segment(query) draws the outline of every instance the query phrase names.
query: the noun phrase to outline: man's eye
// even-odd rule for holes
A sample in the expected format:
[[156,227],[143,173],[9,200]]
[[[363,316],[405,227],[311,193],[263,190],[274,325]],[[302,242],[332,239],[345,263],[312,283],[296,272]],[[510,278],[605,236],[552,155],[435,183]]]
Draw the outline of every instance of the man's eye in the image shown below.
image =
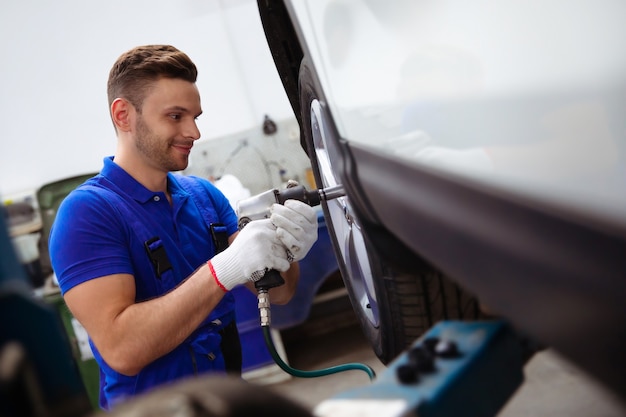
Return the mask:
[[172,118],[174,120],[180,120],[181,116],[180,114],[170,114],[170,118]]

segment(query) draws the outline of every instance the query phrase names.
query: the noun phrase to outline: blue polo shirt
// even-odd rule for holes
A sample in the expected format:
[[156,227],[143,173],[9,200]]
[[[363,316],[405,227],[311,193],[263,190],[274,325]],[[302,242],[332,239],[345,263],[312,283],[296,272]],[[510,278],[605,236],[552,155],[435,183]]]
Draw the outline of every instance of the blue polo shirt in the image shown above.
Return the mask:
[[[62,294],[85,281],[113,274],[130,274],[134,276],[136,288],[136,301],[140,302],[162,295],[175,287],[215,254],[215,247],[206,219],[207,214],[217,222],[223,223],[229,236],[237,231],[237,218],[225,196],[207,180],[168,174],[168,188],[172,201],[171,206],[164,193],[149,191],[109,158],[105,158],[101,173],[87,181],[69,194],[60,205],[50,234],[49,247],[51,260]],[[218,331],[234,319],[234,296],[229,292],[216,308],[187,340],[173,351],[145,367],[138,375],[130,377],[120,374],[110,368],[90,341],[94,356],[101,369],[100,394],[100,407],[107,409],[130,396],[146,391],[155,386],[184,377],[210,371],[224,371],[224,362],[219,346],[221,339]],[[149,239],[151,248],[160,253],[166,252],[170,267],[158,273],[145,246]],[[196,181],[194,187],[181,186],[182,181]],[[198,204],[203,204],[203,211],[198,210]]]

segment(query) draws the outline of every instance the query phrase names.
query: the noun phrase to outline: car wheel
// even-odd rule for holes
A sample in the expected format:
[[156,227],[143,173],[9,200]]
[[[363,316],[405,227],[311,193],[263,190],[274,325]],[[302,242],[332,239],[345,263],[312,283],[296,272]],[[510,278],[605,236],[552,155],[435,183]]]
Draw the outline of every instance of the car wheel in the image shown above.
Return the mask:
[[[340,271],[351,302],[363,331],[378,358],[385,364],[389,363],[435,323],[445,319],[477,318],[481,313],[476,300],[451,281],[425,263],[419,270],[409,273],[399,272],[383,261],[364,232],[353,210],[348,196],[322,202],[326,223],[338,261]],[[330,187],[342,184],[337,174],[342,163],[338,135],[330,133],[335,131],[332,119],[317,96],[315,84],[307,65],[303,64],[300,70],[300,96],[303,144],[309,156],[317,187]]]

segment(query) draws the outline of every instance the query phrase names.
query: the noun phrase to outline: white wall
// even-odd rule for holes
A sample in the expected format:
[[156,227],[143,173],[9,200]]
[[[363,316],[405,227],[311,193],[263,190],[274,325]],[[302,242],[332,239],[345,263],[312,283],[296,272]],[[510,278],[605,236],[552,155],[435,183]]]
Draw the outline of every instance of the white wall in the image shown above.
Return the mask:
[[44,0],[24,0],[4,3],[0,15],[0,54],[1,60],[0,87],[0,197],[36,188],[46,183],[71,176],[100,170],[103,156],[114,154],[116,139],[107,108],[106,83],[110,67],[121,53],[139,44],[169,43],[188,53],[199,68],[198,84],[204,113],[198,121],[203,141],[262,125],[265,113],[277,120],[294,117],[275,69],[262,29],[255,0],[110,0],[104,1],[64,0],[52,2]]

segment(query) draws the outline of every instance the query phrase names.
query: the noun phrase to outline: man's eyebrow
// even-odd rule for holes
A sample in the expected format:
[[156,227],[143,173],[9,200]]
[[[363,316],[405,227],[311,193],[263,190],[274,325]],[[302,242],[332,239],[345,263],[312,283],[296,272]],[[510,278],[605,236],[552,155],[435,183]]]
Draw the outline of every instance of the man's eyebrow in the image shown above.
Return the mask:
[[[166,111],[177,111],[186,113],[190,113],[189,109],[186,108],[181,106],[176,105],[171,107],[166,108]],[[204,112],[200,111],[199,113],[194,116],[194,117],[198,117]]]
[[190,111],[186,108],[181,106],[175,105],[174,106],[168,107],[164,110],[169,111],[176,111],[188,113]]

